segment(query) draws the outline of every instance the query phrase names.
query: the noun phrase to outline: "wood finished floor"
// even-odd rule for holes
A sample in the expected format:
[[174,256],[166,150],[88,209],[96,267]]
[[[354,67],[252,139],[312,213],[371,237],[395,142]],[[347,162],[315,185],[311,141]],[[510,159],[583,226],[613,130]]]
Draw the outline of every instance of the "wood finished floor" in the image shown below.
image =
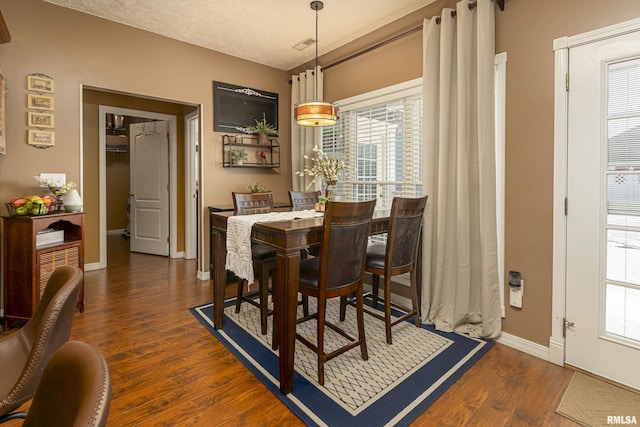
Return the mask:
[[[117,236],[109,236],[108,269],[85,273],[86,310],[75,317],[71,339],[86,341],[99,349],[107,360],[111,372],[113,393],[108,426],[295,426],[304,425],[290,411],[190,314],[188,307],[212,301],[212,286],[210,282],[196,279],[196,263],[128,252],[128,242]],[[491,350],[411,425],[418,426],[571,426],[578,425],[554,413],[573,372],[497,343]],[[17,420],[4,424],[8,427],[22,425]]]

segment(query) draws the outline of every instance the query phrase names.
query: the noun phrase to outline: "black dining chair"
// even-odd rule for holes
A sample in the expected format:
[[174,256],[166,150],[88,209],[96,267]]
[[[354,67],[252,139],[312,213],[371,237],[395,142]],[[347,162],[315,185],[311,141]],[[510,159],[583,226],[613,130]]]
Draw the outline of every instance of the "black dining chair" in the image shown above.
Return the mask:
[[[235,313],[240,312],[242,302],[245,301],[259,308],[261,317],[261,332],[264,336],[267,332],[267,319],[271,312],[268,308],[269,278],[271,273],[276,268],[276,252],[273,248],[263,245],[252,243],[251,249],[252,253],[252,260],[255,272],[259,282],[258,291],[243,293],[245,285],[249,283],[243,279],[238,279]],[[266,213],[272,212],[273,207],[273,197],[271,192],[265,193],[242,193],[232,192],[234,207],[234,213],[237,215],[244,215]],[[256,297],[259,297],[259,301],[256,301]]]
[[[325,214],[323,236],[319,256],[301,261],[300,267],[299,290],[303,295],[315,297],[317,301],[317,312],[296,320],[298,324],[317,318],[317,342],[313,343],[296,332],[296,338],[316,353],[318,362],[318,383],[324,385],[324,363],[351,349],[360,346],[362,360],[368,360],[368,355],[364,328],[363,295],[363,284],[366,250],[371,220],[375,206],[375,200],[359,202],[328,202]],[[358,328],[358,339],[352,337],[341,328],[326,319],[326,299],[345,296],[350,294],[355,294],[356,315]],[[351,341],[344,346],[329,353],[325,353],[324,338],[325,325]]]
[[[372,311],[365,308],[365,312],[385,322],[387,344],[392,344],[392,327],[412,317],[416,326],[420,328],[421,324],[418,305],[416,275],[417,271],[419,247],[424,212],[428,196],[418,198],[407,198],[395,197],[392,202],[389,227],[386,244],[370,244],[367,250],[365,271],[372,274],[372,305],[375,309],[378,305],[380,276],[384,276],[384,316],[376,311]],[[410,289],[412,307],[408,308],[391,301],[391,277],[405,273],[410,273]],[[391,306],[404,313],[392,321],[391,316]],[[344,318],[343,312],[345,301],[343,298],[341,308],[341,318]]]

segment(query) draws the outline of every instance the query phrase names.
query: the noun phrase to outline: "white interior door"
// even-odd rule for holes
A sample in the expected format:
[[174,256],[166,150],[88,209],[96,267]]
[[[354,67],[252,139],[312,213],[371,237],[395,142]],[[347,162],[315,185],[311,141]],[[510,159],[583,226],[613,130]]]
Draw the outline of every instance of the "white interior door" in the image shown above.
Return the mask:
[[569,48],[568,144],[567,191],[566,319],[569,326],[566,331],[565,362],[640,390],[640,370],[637,363],[640,358],[640,33],[636,32]]
[[130,206],[130,251],[166,256],[169,256],[169,150],[168,121],[154,121],[130,125],[130,192],[129,196]]

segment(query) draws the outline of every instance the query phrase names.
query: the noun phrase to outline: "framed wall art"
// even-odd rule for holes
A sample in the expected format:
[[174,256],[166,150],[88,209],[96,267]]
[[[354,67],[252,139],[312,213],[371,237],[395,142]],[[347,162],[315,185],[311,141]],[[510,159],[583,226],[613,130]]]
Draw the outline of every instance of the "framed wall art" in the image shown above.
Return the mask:
[[50,110],[50,111],[54,110],[54,98],[50,96],[34,94],[28,94],[28,105],[27,103],[29,109],[42,110]]
[[28,112],[28,127],[47,128],[55,128],[55,119],[53,114],[49,113],[32,112]]
[[28,75],[27,90],[37,92],[54,93],[54,80],[47,76],[36,74]]
[[28,144],[31,145],[41,147],[50,147],[55,145],[55,134],[53,131],[39,130],[28,130]]
[[250,133],[249,128],[256,125],[256,121],[264,119],[278,130],[278,94],[270,92],[214,81],[214,132]]

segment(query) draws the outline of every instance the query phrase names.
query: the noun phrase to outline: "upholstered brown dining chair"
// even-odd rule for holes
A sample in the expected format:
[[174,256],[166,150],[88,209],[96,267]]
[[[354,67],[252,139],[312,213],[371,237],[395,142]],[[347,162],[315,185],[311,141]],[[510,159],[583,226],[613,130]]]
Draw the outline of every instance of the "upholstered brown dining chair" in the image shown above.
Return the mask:
[[60,347],[51,357],[45,368],[23,426],[28,427],[63,427],[72,426],[101,427],[106,425],[111,399],[111,382],[109,370],[105,358],[92,346],[86,343],[78,341],[69,341]]
[[[319,256],[301,261],[300,269],[299,290],[303,295],[311,296],[317,298],[317,312],[301,318],[296,322],[301,323],[314,318],[317,319],[317,342],[314,343],[297,333],[295,338],[317,353],[318,363],[318,383],[324,385],[324,363],[351,349],[360,346],[362,360],[368,360],[363,315],[363,281],[366,250],[371,220],[375,206],[375,200],[360,202],[328,202],[325,214],[323,236]],[[345,296],[350,294],[355,294],[356,314],[358,329],[358,338],[352,337],[335,324],[326,320],[326,299]],[[324,338],[325,325],[342,335],[350,341],[344,346],[329,353],[325,353]]]
[[40,301],[34,314],[22,328],[0,339],[0,423],[15,418],[24,418],[26,414],[22,412],[13,412],[34,395],[44,367],[57,349],[69,340],[72,323],[83,279],[83,272],[77,267],[68,265],[57,268],[49,278]]
[[[386,337],[387,344],[392,344],[392,337],[391,328],[413,316],[415,325],[420,328],[421,322],[418,306],[416,275],[416,268],[418,264],[418,251],[421,234],[424,210],[427,202],[427,196],[417,198],[407,198],[395,197],[392,202],[389,227],[386,244],[372,244],[367,248],[366,265],[365,270],[372,274],[372,290],[373,308],[377,307],[380,276],[384,275],[384,316],[365,308],[367,313],[385,321]],[[408,272],[410,273],[410,286],[412,308],[408,308],[391,302],[391,277]],[[391,307],[404,312],[399,317],[392,321],[391,316]]]
[[[267,333],[267,316],[272,313],[268,308],[269,278],[271,272],[276,268],[276,252],[273,248],[263,245],[252,243],[252,259],[255,272],[258,278],[259,284],[258,291],[243,293],[244,286],[247,282],[243,279],[238,280],[236,304],[235,312],[239,314],[241,307],[241,303],[244,301],[248,302],[260,309],[261,319],[261,332],[263,335]],[[271,192],[265,193],[242,193],[232,192],[235,215],[243,215],[267,213],[271,212],[273,208],[273,196]],[[259,301],[256,301],[256,297],[259,297]]]

